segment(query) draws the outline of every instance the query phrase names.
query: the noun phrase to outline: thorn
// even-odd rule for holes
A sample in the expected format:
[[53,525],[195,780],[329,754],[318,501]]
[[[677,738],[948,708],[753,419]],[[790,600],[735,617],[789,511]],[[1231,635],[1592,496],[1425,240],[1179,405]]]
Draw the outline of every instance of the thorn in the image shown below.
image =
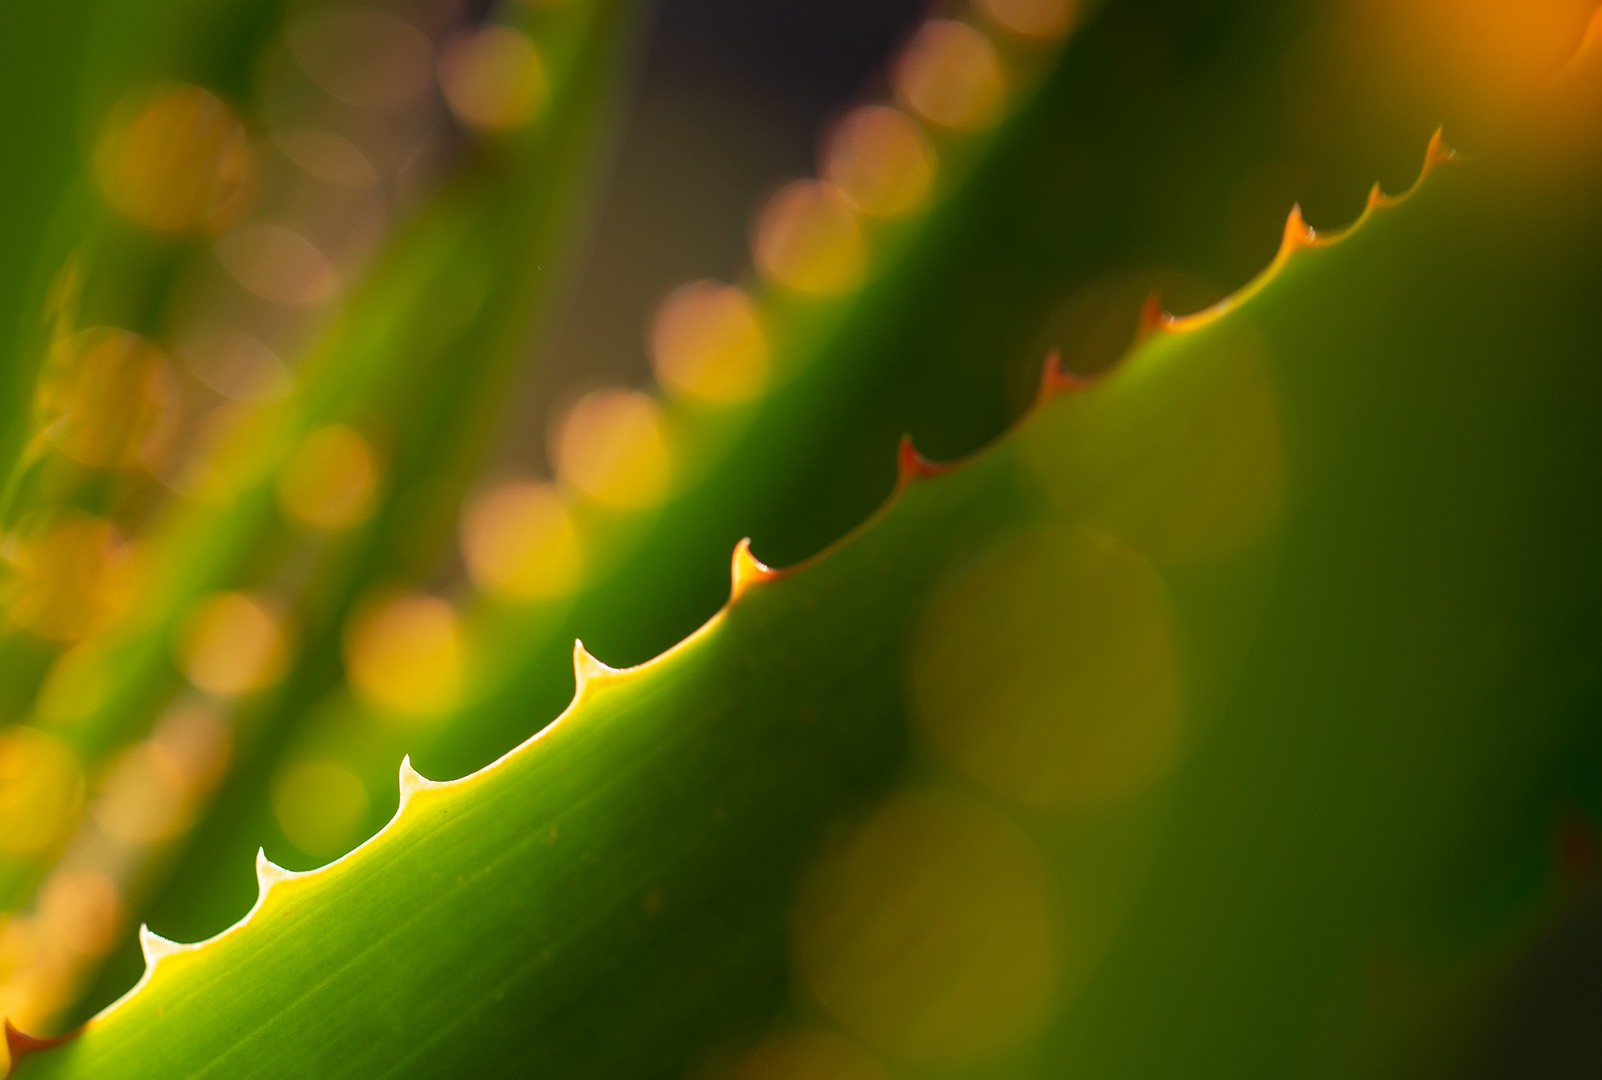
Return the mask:
[[1043,363],[1036,403],[1037,407],[1060,393],[1073,392],[1084,388],[1088,381],[1062,368],[1060,351],[1053,348],[1047,355]]
[[898,463],[897,490],[903,489],[916,480],[936,476],[948,471],[952,466],[937,463],[923,457],[915,448],[910,435],[903,433],[898,450]]
[[400,802],[403,807],[415,791],[445,786],[440,782],[433,781],[419,774],[412,765],[408,754],[404,756],[399,769],[399,784]]
[[1145,297],[1142,305],[1135,340],[1137,344],[1145,340],[1155,333],[1167,331],[1172,325],[1174,318],[1163,309],[1160,294],[1154,290]]
[[1427,176],[1435,167],[1458,160],[1459,154],[1444,141],[1442,128],[1438,127],[1432,135],[1427,150],[1421,176]]
[[263,848],[259,848],[255,863],[259,890],[259,896],[265,896],[269,889],[277,882],[295,877],[299,875],[274,863],[266,856]]
[[1382,190],[1380,185],[1377,181],[1371,188],[1368,195],[1366,207],[1369,212],[1382,207],[1387,204],[1387,199]]
[[63,1044],[77,1037],[84,1030],[82,1025],[61,1035],[50,1037],[36,1037],[23,1032],[12,1024],[8,1017],[4,1022],[4,1037],[9,1053],[10,1066],[13,1071],[22,1060],[31,1054]]
[[148,924],[141,924],[139,934],[141,949],[147,966],[152,967],[163,957],[188,950],[191,946],[172,941],[156,934],[148,928]]
[[743,538],[736,545],[732,556],[730,604],[734,602],[750,588],[764,581],[780,576],[781,571],[776,571],[757,560],[750,552],[750,538]]
[[1287,218],[1281,245],[1276,261],[1287,258],[1298,249],[1310,246],[1317,241],[1317,233],[1305,222],[1299,204],[1294,204]]
[[575,698],[582,693],[588,682],[594,679],[618,674],[618,670],[599,661],[586,650],[581,640],[575,639],[574,651],[575,689]]

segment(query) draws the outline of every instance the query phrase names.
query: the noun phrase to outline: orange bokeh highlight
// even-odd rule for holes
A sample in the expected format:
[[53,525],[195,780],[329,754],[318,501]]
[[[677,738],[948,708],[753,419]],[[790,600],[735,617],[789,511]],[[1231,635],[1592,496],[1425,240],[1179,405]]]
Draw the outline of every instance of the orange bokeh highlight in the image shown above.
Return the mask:
[[468,126],[488,130],[501,130],[521,125],[543,112],[549,98],[549,82],[545,67],[535,43],[521,32],[506,26],[490,26],[455,37],[444,49],[437,68],[441,91],[454,115]]
[[350,527],[364,519],[371,509],[378,478],[376,458],[368,441],[352,428],[344,425],[328,425],[312,432],[293,453],[278,476],[277,490],[280,505],[291,518],[305,525],[322,530],[336,530]]
[[98,138],[94,159],[96,178],[109,204],[137,224],[165,231],[219,230],[243,213],[254,170],[254,155],[244,127],[220,98],[198,86],[172,85],[126,97],[112,112]]
[[1040,40],[1048,40],[1063,36],[1071,29],[1078,10],[1077,0],[977,0],[976,7],[997,26],[1020,36]]
[[147,340],[129,331],[96,326],[73,335],[48,361],[35,394],[36,421],[52,444],[69,458],[97,468],[124,468],[152,460],[165,445],[175,425],[178,411],[178,390],[174,374],[164,354]]
[[450,604],[440,598],[418,593],[404,593],[387,598],[358,612],[347,627],[344,643],[346,670],[353,687],[367,700],[392,713],[406,715],[434,715],[452,707],[460,697],[464,647],[458,617]]
[[5,591],[7,621],[48,639],[73,642],[112,623],[126,610],[135,582],[136,567],[133,548],[107,520],[80,512],[67,510],[41,513],[26,520],[5,542],[2,554],[15,572]]
[[487,593],[525,600],[544,599],[567,594],[577,587],[583,565],[578,533],[569,510],[557,489],[552,484],[518,481],[499,484],[472,499],[461,521],[461,544],[468,571],[475,584]]
[[959,131],[984,129],[999,120],[1004,102],[1005,82],[1000,59],[988,37],[970,25],[950,20],[932,19],[925,22],[898,61],[893,75],[897,98],[911,110],[936,124]]
[[879,105],[866,105],[853,110],[835,128],[828,142],[823,171],[824,177],[842,191],[861,212],[876,216],[893,217],[906,215],[922,207],[929,198],[935,174],[934,150],[919,125],[897,109]]
[[770,279],[799,292],[822,296],[842,294],[856,287],[863,278],[867,252],[854,205],[840,189],[824,181],[800,180],[787,185],[772,196],[758,216],[753,242],[753,252],[757,265]]
[[192,684],[214,697],[233,697],[266,687],[283,676],[289,649],[282,616],[275,605],[263,598],[239,592],[227,592],[202,599],[189,619],[176,649],[181,669]]
[[769,371],[768,345],[758,312],[748,295],[740,288],[711,281],[698,281],[677,288],[663,300],[653,321],[648,343],[651,360],[658,379],[666,386],[696,398],[721,404],[732,404],[754,398],[766,387]]
[[558,476],[564,484],[605,505],[621,509],[639,509],[659,503],[667,496],[671,479],[671,463],[660,408],[649,396],[634,390],[612,389],[595,391],[578,400],[561,423],[554,451]]

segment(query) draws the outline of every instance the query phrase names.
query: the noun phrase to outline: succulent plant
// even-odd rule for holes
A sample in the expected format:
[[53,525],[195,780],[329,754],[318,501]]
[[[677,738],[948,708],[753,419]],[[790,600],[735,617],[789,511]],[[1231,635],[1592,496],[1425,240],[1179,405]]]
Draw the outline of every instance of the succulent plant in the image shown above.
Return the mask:
[[[1292,209],[1268,268],[1221,297],[1183,275],[1121,272],[1151,255],[1197,268],[1196,243],[1150,212],[1176,185],[1061,192],[1063,147],[1124,176],[1195,161],[1194,133],[1104,134],[1156,15],[1215,37],[1206,63],[1156,64],[1146,85],[1217,100],[1218,152],[1195,168],[1194,200],[1209,199],[1209,171],[1293,154],[1294,135],[1235,114],[1345,9],[1243,7],[1210,23],[1184,3],[988,0],[917,23],[888,67],[887,90],[843,114],[822,146],[819,177],[778,188],[754,220],[749,274],[671,291],[646,334],[658,388],[592,391],[551,430],[551,480],[483,471],[492,428],[572,254],[643,16],[623,0],[547,0],[493,12],[148,1],[104,9],[85,100],[95,116],[87,169],[45,236],[13,366],[31,393],[7,401],[5,728],[0,741],[0,1001],[17,1076],[502,1075],[794,1078],[1581,1073],[1600,1050],[1550,960],[1593,914],[1599,513],[1583,479],[1602,465],[1599,340],[1587,302],[1601,276],[1602,58],[1583,6],[1460,11],[1479,81],[1427,83],[1356,136],[1323,134],[1359,162],[1439,108],[1473,141],[1461,158],[1436,133],[1407,195],[1372,193],[1349,228],[1317,233]],[[1376,30],[1345,64],[1380,64],[1389,40]],[[1493,74],[1522,89],[1486,107]]]

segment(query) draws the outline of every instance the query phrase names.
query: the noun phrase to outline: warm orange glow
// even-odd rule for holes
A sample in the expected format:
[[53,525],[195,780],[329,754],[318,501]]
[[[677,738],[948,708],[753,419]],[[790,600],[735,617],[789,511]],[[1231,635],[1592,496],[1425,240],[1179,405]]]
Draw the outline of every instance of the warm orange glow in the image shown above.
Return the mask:
[[438,72],[441,89],[453,113],[466,125],[484,129],[504,129],[523,124],[543,111],[550,93],[544,64],[534,43],[522,32],[505,26],[490,26],[458,36],[447,45],[439,59]]
[[288,368],[272,350],[251,335],[222,323],[204,323],[187,328],[178,335],[174,350],[191,373],[224,397],[241,402],[275,401],[287,397],[293,389],[294,379]]
[[770,199],[759,215],[753,240],[754,257],[760,269],[770,278],[796,291],[818,295],[833,295],[847,292],[860,284],[866,264],[866,251],[856,212],[847,196],[830,183],[802,179],[785,186]]
[[917,629],[908,669],[914,714],[931,741],[944,755],[1000,796],[1037,807],[1087,809],[1120,803],[1148,789],[1173,764],[1181,736],[1175,623],[1161,580],[1139,556],[1112,539],[1065,526],[1048,526],[1009,539],[941,585]]
[[1052,39],[1065,35],[1072,26],[1078,7],[1077,0],[977,0],[977,7],[996,25],[1021,36],[1038,39]]
[[632,390],[612,389],[593,392],[576,402],[561,424],[555,450],[558,476],[565,484],[599,502],[619,508],[641,508],[659,503],[667,495],[671,477],[670,459],[660,409],[649,396]]
[[373,604],[353,618],[345,633],[344,650],[347,673],[352,685],[364,698],[389,712],[410,715],[435,714],[449,709],[458,700],[462,682],[463,648],[457,615],[451,605],[437,597],[407,592]]
[[307,239],[283,226],[269,223],[257,223],[242,227],[220,239],[215,247],[216,257],[241,286],[270,303],[296,307],[315,306],[333,299],[342,287],[340,275],[330,260]]
[[677,288],[661,304],[654,319],[648,347],[657,377],[667,387],[704,400],[727,404],[748,400],[764,391],[770,367],[766,337],[755,307],[743,289],[710,281],[698,281]]
[[275,133],[272,137],[273,144],[290,160],[311,176],[335,186],[356,189],[371,188],[379,179],[376,170],[363,152],[346,138],[332,132],[314,129],[298,129]]
[[1014,824],[986,804],[955,794],[928,792],[894,796],[865,824],[826,855],[804,887],[795,915],[793,946],[799,971],[818,1000],[848,1029],[876,1047],[903,1059],[932,1063],[975,1061],[1017,1045],[1043,1020],[1055,979],[1054,918],[1046,867],[1031,841]]
[[219,97],[199,87],[178,85],[139,93],[123,100],[114,110],[100,134],[95,151],[95,172],[103,193],[114,209],[141,225],[166,231],[219,230],[243,212],[254,168],[251,144],[243,127]]
[[29,519],[5,542],[4,555],[16,571],[8,590],[7,620],[43,637],[61,641],[75,641],[115,621],[128,606],[135,577],[134,552],[108,521],[75,511],[43,512]]
[[271,801],[278,824],[290,841],[309,854],[327,856],[338,854],[358,840],[368,811],[369,797],[361,778],[352,770],[332,761],[314,759],[295,763],[281,772],[272,783]]
[[102,784],[90,812],[102,832],[126,845],[139,846],[158,843],[178,835],[190,825],[199,801],[213,789],[227,764],[233,741],[227,725],[211,703],[192,702],[171,708],[158,721],[150,737],[125,751]]
[[488,593],[529,600],[565,595],[578,586],[583,561],[578,534],[567,506],[553,485],[523,481],[499,484],[474,498],[463,515],[460,538],[467,568],[476,586]]
[[339,5],[321,8],[300,16],[289,27],[285,36],[291,53],[311,80],[335,99],[361,107],[392,109],[420,101],[430,88],[433,62],[432,47],[426,36],[407,22],[391,14],[369,7]]
[[820,1031],[808,1031],[775,1036],[764,1041],[726,1073],[718,1074],[718,1080],[893,1080],[887,1070],[866,1051],[838,1035]]
[[962,22],[931,18],[920,29],[896,65],[894,80],[898,98],[915,112],[938,125],[966,132],[986,127],[999,120],[1006,93],[1001,63],[993,45],[980,31]]
[[49,357],[34,397],[38,423],[55,446],[66,456],[84,464],[104,468],[125,468],[154,458],[170,436],[177,416],[178,394],[174,376],[162,351],[135,333],[107,327],[92,327],[73,336],[62,351]]
[[825,178],[841,190],[862,213],[891,217],[906,215],[922,207],[929,197],[935,173],[935,152],[921,128],[901,111],[885,106],[870,105],[852,110],[833,131],[828,144],[823,172]]
[[37,906],[37,925],[39,930],[56,948],[70,956],[97,956],[103,954],[114,944],[124,916],[123,902],[117,885],[102,873],[81,869],[62,869],[51,875],[41,890]]
[[189,619],[177,647],[179,663],[186,677],[198,688],[217,697],[233,697],[269,686],[283,676],[287,655],[287,641],[281,614],[270,601],[243,593],[232,592],[213,595],[200,601]]
[[313,431],[293,453],[278,477],[277,490],[281,507],[294,520],[317,529],[332,530],[347,528],[360,522],[370,512],[377,484],[377,463],[369,443],[355,429],[342,425],[329,425]]
[[55,737],[32,728],[18,726],[0,730],[0,853],[16,856],[40,855],[61,840],[76,822],[83,796],[83,777],[75,755],[67,745]]

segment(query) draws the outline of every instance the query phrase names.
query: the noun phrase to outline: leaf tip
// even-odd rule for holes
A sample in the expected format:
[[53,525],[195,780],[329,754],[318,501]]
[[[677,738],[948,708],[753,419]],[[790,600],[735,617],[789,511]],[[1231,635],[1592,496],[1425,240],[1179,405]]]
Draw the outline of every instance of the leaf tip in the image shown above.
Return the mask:
[[750,538],[742,538],[735,546],[731,563],[731,588],[729,601],[731,605],[750,588],[764,581],[780,576],[782,572],[772,569],[755,558],[750,551]]

